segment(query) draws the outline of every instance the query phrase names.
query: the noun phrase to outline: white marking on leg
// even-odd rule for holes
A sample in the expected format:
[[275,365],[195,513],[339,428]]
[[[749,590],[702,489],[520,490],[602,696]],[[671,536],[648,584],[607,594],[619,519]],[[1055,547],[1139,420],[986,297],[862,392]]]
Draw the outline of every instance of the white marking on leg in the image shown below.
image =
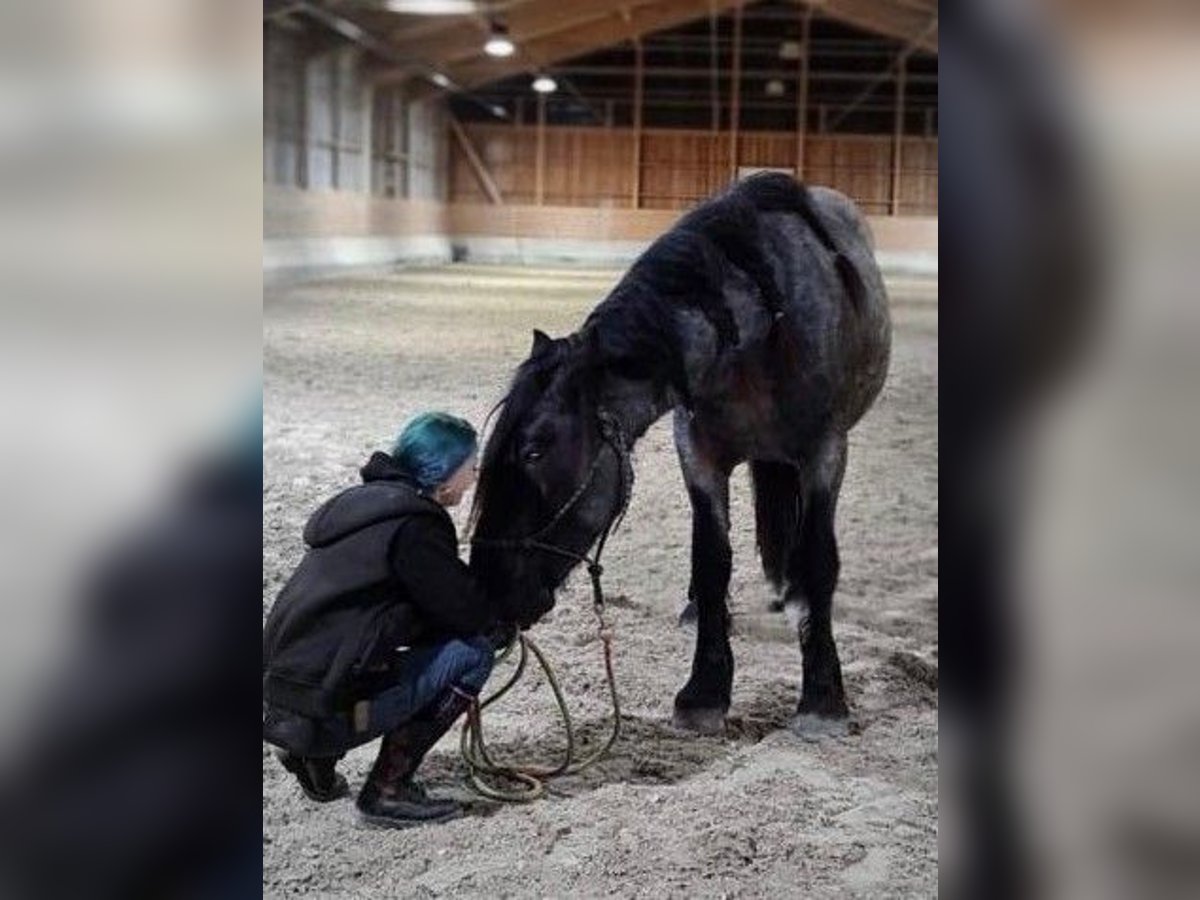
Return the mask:
[[806,643],[810,626],[809,621],[810,609],[806,599],[802,597],[793,596],[785,601],[784,612],[789,624],[798,634],[801,644]]

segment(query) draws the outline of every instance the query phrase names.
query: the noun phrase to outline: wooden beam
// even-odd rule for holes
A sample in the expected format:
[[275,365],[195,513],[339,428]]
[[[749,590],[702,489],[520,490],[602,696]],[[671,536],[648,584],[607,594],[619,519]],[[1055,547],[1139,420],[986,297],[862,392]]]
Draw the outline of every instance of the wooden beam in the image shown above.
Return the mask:
[[[626,40],[673,27],[705,16],[705,7],[692,0],[660,0],[650,5],[631,8],[629,20],[616,13],[587,24],[529,42],[515,55],[507,60],[482,59],[447,68],[446,74],[463,87],[470,89],[529,70],[531,59],[536,59],[540,65],[547,66]],[[722,11],[743,5],[747,0],[714,0],[715,9]]]
[[[847,116],[861,105],[878,87],[890,79],[893,69],[905,67],[908,58],[918,48],[918,40],[913,40],[903,47],[894,61],[871,82],[852,100],[841,109],[838,115],[830,125],[830,129],[835,129]],[[925,34],[929,33],[937,28],[937,20],[936,16],[926,25]]]
[[[654,5],[658,0],[537,0],[511,6],[507,11],[496,11],[495,16],[507,26],[509,36],[520,54],[524,45],[569,29],[583,26],[619,12],[621,8]],[[403,28],[392,33],[391,42],[399,53],[421,57],[433,64],[440,65],[482,57],[487,35],[487,17],[476,16],[454,25],[449,24],[433,33],[412,35]]]
[[[655,95],[646,89],[644,109],[693,109],[702,111],[698,118],[704,121],[703,132],[712,133],[707,117],[711,109],[711,102],[707,94],[689,96],[685,93],[669,96]],[[772,110],[778,113],[777,118],[785,118],[794,122],[796,107],[795,98],[771,99],[767,98],[759,99],[749,90],[743,92],[740,104],[743,113],[747,110]],[[890,91],[878,100],[865,102],[856,107],[861,110],[887,113],[889,123],[894,104],[893,95]],[[631,91],[627,90],[605,96],[593,96],[593,100],[599,105],[611,99],[617,109],[632,105]],[[910,112],[935,107],[936,99],[928,98],[920,102],[910,94],[906,101]],[[836,113],[839,106],[826,104],[828,113]],[[794,139],[789,146],[788,159],[790,164],[794,143]],[[910,87],[913,83],[911,71],[906,81]],[[809,110],[815,109],[810,93]],[[651,72],[648,67],[644,76],[648,80]],[[793,137],[793,129],[789,128],[785,133]],[[886,133],[889,139],[891,132],[889,127]],[[747,81],[743,68],[743,82]]]
[[814,11],[810,7],[802,11],[800,61],[797,94],[796,145],[795,173],[798,180],[804,181],[809,77],[810,40],[811,20]]
[[494,180],[473,146],[458,120],[449,116],[449,123],[451,131],[464,153],[473,172],[491,203],[497,205],[503,205],[503,200]]
[[734,12],[734,28],[731,91],[730,146],[730,181],[736,181],[738,172],[738,149],[740,118],[741,59],[743,24],[743,10],[739,5]]
[[912,42],[918,49],[937,54],[938,44],[936,25],[932,30],[926,30],[931,18],[936,21],[937,12],[936,7],[931,11],[893,0],[811,0],[810,5],[814,7],[824,16],[908,43]]
[[543,205],[544,197],[545,163],[546,95],[540,92],[537,97],[536,151],[535,164],[535,205]]
[[641,39],[635,39],[635,87],[633,111],[633,148],[631,206],[636,209],[640,207],[641,181],[641,162],[643,115],[644,73],[644,57]]
[[892,165],[891,202],[890,207],[891,215],[896,216],[900,214],[900,197],[902,154],[905,108],[905,82],[907,66],[907,58],[902,58],[899,63],[899,68],[896,89],[896,100],[895,123],[893,142]]
[[[634,68],[630,65],[584,65],[567,62],[554,66],[554,77],[566,75],[601,76],[618,76],[631,75]],[[691,81],[712,80],[712,70],[698,67],[693,68],[677,65],[646,65],[645,72],[647,77],[657,77]],[[810,80],[835,81],[848,83],[872,81],[878,77],[878,73],[829,68],[817,70],[810,69]],[[779,76],[780,65],[752,67],[744,61],[742,69],[743,78],[759,78],[766,79]],[[910,72],[908,78],[909,84],[921,83],[936,85],[938,81],[937,74]],[[707,106],[712,100],[708,98],[703,101]],[[700,93],[700,87],[693,92]]]

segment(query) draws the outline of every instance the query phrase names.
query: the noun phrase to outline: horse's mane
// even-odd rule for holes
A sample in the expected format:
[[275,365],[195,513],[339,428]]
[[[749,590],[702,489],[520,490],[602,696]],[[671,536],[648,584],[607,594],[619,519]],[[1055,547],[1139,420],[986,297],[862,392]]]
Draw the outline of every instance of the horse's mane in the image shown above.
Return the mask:
[[788,175],[767,172],[744,180],[685,214],[673,227],[649,247],[609,296],[592,312],[583,328],[593,330],[597,356],[615,366],[639,368],[655,361],[666,364],[666,376],[681,389],[683,385],[682,351],[676,344],[675,312],[681,307],[699,310],[710,322],[724,347],[738,344],[738,329],[724,297],[724,284],[730,268],[738,269],[753,282],[769,314],[782,312],[786,302],[764,249],[766,243],[760,231],[763,214],[784,213],[799,216],[823,248],[832,256],[835,269],[849,298],[857,305],[866,290],[859,274],[842,252],[816,208],[808,188]]
[[503,455],[513,438],[517,428],[542,395],[567,354],[569,345],[572,340],[555,341],[519,365],[505,396],[491,412],[499,411],[495,425],[486,437],[480,465],[480,473],[468,521],[468,529],[473,532],[488,498],[508,496],[516,489],[515,474],[510,468],[501,464]]
[[588,349],[593,370],[602,367],[636,379],[656,379],[682,388],[685,382],[683,350],[679,342],[677,312],[681,307],[699,308],[714,324],[724,343],[736,343],[736,327],[721,295],[722,261],[714,245],[693,233],[674,228],[656,241],[635,263],[609,296],[591,312],[581,332]]

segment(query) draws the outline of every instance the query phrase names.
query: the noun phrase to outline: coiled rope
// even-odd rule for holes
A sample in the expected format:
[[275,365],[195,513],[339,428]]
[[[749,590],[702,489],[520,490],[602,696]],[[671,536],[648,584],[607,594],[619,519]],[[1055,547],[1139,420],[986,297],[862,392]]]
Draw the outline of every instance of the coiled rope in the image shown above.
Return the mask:
[[[606,741],[581,758],[576,759],[577,743],[568,706],[552,666],[542,650],[533,639],[522,633],[503,651],[498,660],[504,660],[516,647],[519,653],[515,671],[502,686],[484,700],[472,703],[460,734],[460,750],[467,768],[469,782],[475,791],[488,798],[505,802],[528,802],[544,796],[546,780],[579,773],[606,755],[619,737],[621,724],[620,703],[615,681],[612,656],[613,633],[605,619],[603,603],[596,603],[593,608],[598,622],[598,634],[602,644],[606,677],[613,708],[611,731]],[[557,704],[566,735],[566,745],[562,762],[553,768],[500,762],[492,758],[485,742],[482,724],[482,711],[503,697],[523,675],[531,653],[545,674]],[[487,783],[498,779],[518,783],[520,788],[503,788]]]

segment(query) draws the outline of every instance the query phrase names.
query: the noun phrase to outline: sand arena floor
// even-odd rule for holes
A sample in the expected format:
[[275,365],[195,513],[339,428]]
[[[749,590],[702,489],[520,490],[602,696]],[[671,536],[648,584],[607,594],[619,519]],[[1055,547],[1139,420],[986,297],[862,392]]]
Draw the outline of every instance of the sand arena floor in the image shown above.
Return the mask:
[[[617,634],[616,671],[627,718],[624,736],[610,757],[582,775],[555,783],[553,795],[529,806],[499,806],[481,800],[464,788],[455,728],[422,767],[431,789],[471,801],[469,815],[447,824],[398,832],[360,827],[350,800],[322,806],[309,802],[263,746],[263,895],[339,897],[717,897],[934,896],[937,892],[938,785],[937,676],[937,283],[890,279],[895,333],[890,377],[874,409],[854,431],[839,514],[842,575],[834,606],[835,630],[854,718],[850,735],[805,741],[788,730],[802,667],[797,644],[783,617],[765,610],[769,595],[755,557],[750,493],[745,470],[735,471],[732,490],[734,693],[727,734],[702,738],[671,727],[671,703],[689,673],[694,635],[674,625],[688,581],[690,513],[670,436],[669,416],[652,427],[634,450],[636,483],[629,514],[607,549],[605,585]],[[357,467],[417,410],[445,407],[480,423],[527,352],[535,325],[556,336],[572,331],[620,275],[615,271],[457,266],[330,279],[268,290],[264,310],[265,443],[263,613],[300,557],[302,523],[322,498],[357,481]],[[534,634],[555,661],[585,738],[603,734],[606,696],[587,577],[577,571]],[[529,678],[488,714],[488,732],[497,755],[550,760],[561,741],[549,691],[539,678]],[[375,743],[350,753],[341,766],[356,791],[375,755]]]

